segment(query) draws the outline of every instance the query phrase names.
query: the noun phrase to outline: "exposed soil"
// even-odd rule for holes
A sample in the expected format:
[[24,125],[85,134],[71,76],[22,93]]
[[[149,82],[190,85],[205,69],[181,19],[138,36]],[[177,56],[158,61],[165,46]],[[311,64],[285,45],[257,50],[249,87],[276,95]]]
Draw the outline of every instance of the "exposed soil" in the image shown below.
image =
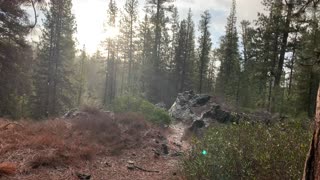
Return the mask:
[[[158,180],[169,179],[167,180],[183,179],[179,169],[179,162],[182,153],[188,149],[188,143],[181,141],[186,127],[180,123],[172,125],[168,128],[164,129],[149,124],[139,115],[130,114],[116,115],[113,119],[105,113],[92,111],[83,113],[80,117],[66,120],[64,119],[48,120],[44,122],[19,121],[17,124],[8,124],[9,122],[0,118],[0,166],[10,166],[12,172],[0,172],[0,179],[26,180],[43,179],[54,180],[67,179],[74,180],[79,179],[79,174],[84,175],[90,175],[92,180],[105,180],[109,179],[113,180]],[[128,169],[128,164],[132,163],[139,168]],[[166,154],[164,147],[168,148],[169,153]],[[160,171],[158,172],[146,172],[143,170],[150,171]]]

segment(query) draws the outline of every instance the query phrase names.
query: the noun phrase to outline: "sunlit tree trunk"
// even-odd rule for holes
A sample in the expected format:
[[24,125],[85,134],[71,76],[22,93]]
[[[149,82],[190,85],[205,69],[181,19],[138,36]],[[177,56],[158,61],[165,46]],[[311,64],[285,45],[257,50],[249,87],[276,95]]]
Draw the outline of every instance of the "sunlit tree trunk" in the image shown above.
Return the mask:
[[320,143],[319,145],[320,139],[320,84],[319,86],[317,98],[316,114],[315,119],[315,129],[310,147],[310,149],[305,163],[305,167],[304,171],[303,180],[307,180],[320,179]]

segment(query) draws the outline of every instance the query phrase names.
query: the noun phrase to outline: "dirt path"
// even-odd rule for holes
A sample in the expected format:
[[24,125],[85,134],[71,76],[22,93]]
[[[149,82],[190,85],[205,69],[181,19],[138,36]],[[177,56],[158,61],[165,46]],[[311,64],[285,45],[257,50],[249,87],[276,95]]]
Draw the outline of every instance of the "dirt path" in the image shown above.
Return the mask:
[[[186,151],[189,149],[189,145],[186,141],[182,141],[184,132],[187,127],[182,123],[178,123],[170,126],[169,130],[166,136],[167,140],[167,144],[169,148],[169,155],[160,155],[159,157],[155,157],[152,147],[142,147],[138,149],[132,150],[127,151],[119,157],[109,157],[101,158],[96,165],[91,165],[90,169],[82,170],[82,172],[86,172],[90,173],[94,177],[109,177],[106,179],[125,180],[133,180],[131,179],[140,180],[179,180],[183,179],[179,173],[181,168],[179,162],[182,158],[181,153]],[[148,170],[155,171],[153,170],[159,171],[159,173],[149,172],[144,172],[138,169],[132,170],[127,170],[128,161],[132,161],[138,166]],[[92,171],[93,167],[97,167],[96,169]],[[105,164],[111,165],[107,167]]]
[[180,150],[183,152],[187,151],[189,148],[189,144],[188,142],[183,140],[183,136],[185,131],[188,127],[184,123],[180,122],[179,122],[175,124],[172,124],[170,127],[171,132],[168,136],[169,143],[170,143],[174,146],[176,146],[178,143],[178,147],[180,144],[181,146]]

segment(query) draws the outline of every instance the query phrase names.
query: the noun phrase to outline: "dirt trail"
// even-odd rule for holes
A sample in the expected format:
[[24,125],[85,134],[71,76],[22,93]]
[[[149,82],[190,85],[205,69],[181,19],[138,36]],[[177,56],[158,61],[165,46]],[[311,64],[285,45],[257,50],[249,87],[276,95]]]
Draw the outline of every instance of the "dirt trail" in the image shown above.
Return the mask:
[[181,122],[177,122],[177,123],[171,125],[170,128],[171,132],[168,136],[169,143],[171,143],[173,145],[177,145],[177,143],[182,146],[181,147],[180,150],[183,152],[187,151],[190,147],[188,142],[184,140],[183,139],[184,133],[188,126]]
[[[102,168],[98,171],[94,171],[93,177],[95,173],[99,176],[110,177],[107,179],[124,180],[129,180],[133,179],[138,180],[181,180],[183,179],[180,173],[180,166],[179,162],[182,158],[181,153],[186,152],[189,148],[188,142],[182,140],[183,138],[184,132],[187,126],[182,123],[175,123],[177,124],[172,124],[166,134],[167,144],[169,148],[169,155],[160,155],[159,157],[155,157],[151,147],[143,147],[135,150],[131,150],[126,152],[120,157],[111,157],[105,158],[114,167]],[[128,161],[132,161],[138,166],[144,168],[148,170],[156,170],[160,172],[158,173],[144,172],[140,170],[128,170],[126,166]],[[106,160],[102,160],[100,161],[105,162]]]

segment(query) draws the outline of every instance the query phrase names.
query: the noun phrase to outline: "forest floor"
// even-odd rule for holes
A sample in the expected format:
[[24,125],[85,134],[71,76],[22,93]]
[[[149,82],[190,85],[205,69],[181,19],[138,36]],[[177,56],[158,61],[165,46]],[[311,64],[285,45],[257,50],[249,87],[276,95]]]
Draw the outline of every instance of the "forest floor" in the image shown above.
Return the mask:
[[66,179],[70,180],[85,179],[85,176],[90,176],[94,180],[132,180],[175,180],[184,179],[180,171],[179,160],[183,157],[180,155],[189,149],[187,141],[181,141],[186,127],[180,123],[174,124],[167,128],[160,128],[150,124],[138,115],[131,114],[114,115],[113,119],[107,113],[89,110],[74,119],[59,119],[34,122],[25,120],[10,124],[6,119],[0,119],[0,179],[27,180],[42,179],[55,180]]

